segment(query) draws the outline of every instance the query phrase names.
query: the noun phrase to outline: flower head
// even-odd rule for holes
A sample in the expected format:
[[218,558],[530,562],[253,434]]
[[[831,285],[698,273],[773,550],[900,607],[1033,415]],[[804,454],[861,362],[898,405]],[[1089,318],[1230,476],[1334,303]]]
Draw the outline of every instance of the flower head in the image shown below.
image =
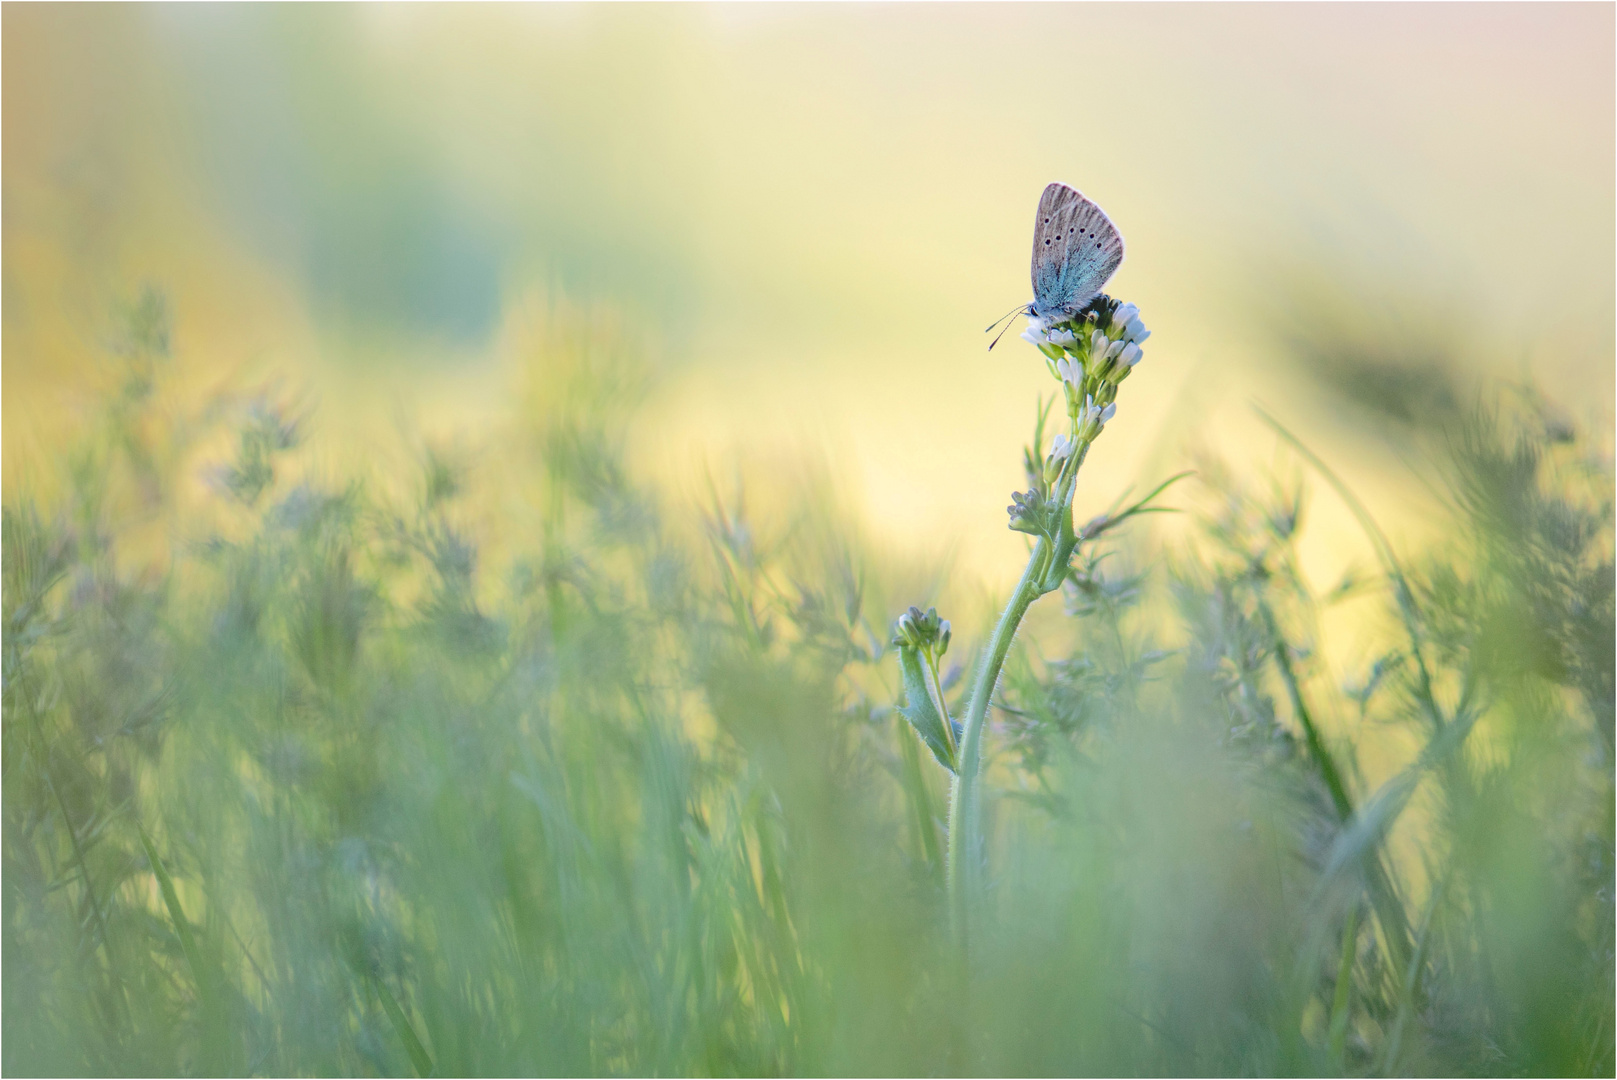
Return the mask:
[[923,614],[918,607],[912,606],[897,619],[892,640],[893,646],[915,648],[932,648],[940,658],[947,650],[951,634],[950,622],[939,619],[935,608],[930,608]]
[[1013,502],[1007,509],[1010,518],[1009,528],[1013,530],[1036,535],[1045,534],[1048,530],[1046,503],[1037,488],[1031,488],[1026,492],[1013,492],[1012,497]]

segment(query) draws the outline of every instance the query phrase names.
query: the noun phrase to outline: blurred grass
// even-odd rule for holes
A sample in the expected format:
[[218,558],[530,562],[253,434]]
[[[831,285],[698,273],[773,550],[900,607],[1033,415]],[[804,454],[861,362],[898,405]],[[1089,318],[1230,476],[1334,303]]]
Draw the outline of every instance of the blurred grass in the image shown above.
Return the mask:
[[[1437,541],[1317,594],[1298,565],[1317,478],[1298,457],[1272,477],[1208,459],[1181,498],[1196,524],[1166,545],[1137,530],[1107,538],[1068,587],[1058,633],[1025,634],[1003,681],[990,742],[992,919],[963,982],[947,954],[939,849],[944,779],[894,710],[897,668],[884,652],[890,618],[938,588],[937,573],[879,549],[824,483],[768,492],[714,482],[697,509],[643,479],[627,455],[651,373],[635,337],[609,319],[562,312],[527,355],[526,392],[486,439],[487,457],[422,439],[409,474],[387,462],[344,476],[319,456],[324,416],[284,390],[225,388],[198,406],[173,383],[169,306],[153,291],[130,308],[100,410],[42,470],[62,482],[7,486],[4,513],[4,1071],[10,1074],[1610,1074],[1613,1070],[1613,606],[1611,462],[1526,389],[1406,417],[1444,524]],[[1371,648],[1344,680],[1325,662],[1327,613],[1362,604]],[[1308,338],[1352,383],[1391,361],[1325,330]],[[184,496],[199,469],[211,480],[206,500]],[[961,659],[979,636],[955,619]]]

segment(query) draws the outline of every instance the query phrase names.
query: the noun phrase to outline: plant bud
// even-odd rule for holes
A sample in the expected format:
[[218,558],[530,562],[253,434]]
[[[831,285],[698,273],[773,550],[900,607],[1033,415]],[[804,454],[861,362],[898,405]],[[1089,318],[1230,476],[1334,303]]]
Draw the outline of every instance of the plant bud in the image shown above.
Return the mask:
[[1081,387],[1084,377],[1084,368],[1081,362],[1068,358],[1064,358],[1057,363],[1057,370],[1064,382],[1073,387]]

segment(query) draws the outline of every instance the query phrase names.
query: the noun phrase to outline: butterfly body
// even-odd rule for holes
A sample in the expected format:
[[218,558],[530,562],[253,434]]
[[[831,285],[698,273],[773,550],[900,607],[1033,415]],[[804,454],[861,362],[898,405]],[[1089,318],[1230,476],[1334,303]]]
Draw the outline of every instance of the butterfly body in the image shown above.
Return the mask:
[[1063,321],[1079,313],[1096,298],[1123,260],[1125,247],[1121,235],[1104,212],[1074,188],[1062,183],[1052,183],[1045,189],[1039,203],[1035,227],[1031,271],[1034,300],[1027,310],[1030,316],[1049,322]]

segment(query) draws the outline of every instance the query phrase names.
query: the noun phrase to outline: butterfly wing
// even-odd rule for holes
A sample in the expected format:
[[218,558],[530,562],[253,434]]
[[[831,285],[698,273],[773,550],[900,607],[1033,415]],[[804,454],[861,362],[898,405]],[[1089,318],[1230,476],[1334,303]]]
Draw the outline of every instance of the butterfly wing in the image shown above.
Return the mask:
[[1046,317],[1072,316],[1094,299],[1122,262],[1125,247],[1121,235],[1102,210],[1075,189],[1062,183],[1051,183],[1040,198],[1035,228],[1032,262],[1032,278],[1035,314]]

